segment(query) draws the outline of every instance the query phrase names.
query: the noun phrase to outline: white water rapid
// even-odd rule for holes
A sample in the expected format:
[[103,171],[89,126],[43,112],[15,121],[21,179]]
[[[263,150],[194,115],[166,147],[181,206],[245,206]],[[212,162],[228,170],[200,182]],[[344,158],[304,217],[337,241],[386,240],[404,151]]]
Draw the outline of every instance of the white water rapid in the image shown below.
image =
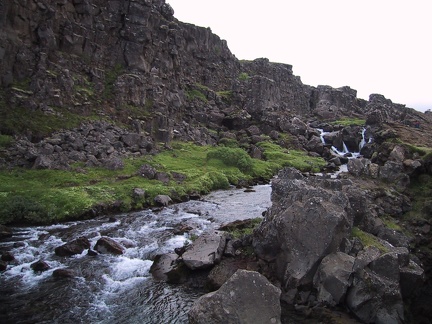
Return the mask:
[[[20,228],[13,228],[14,235],[11,239],[0,241],[0,249],[14,255],[16,260],[11,262],[1,275],[0,298],[0,323],[187,323],[187,312],[197,298],[205,292],[199,289],[177,285],[171,285],[153,280],[149,271],[154,255],[170,252],[190,241],[191,235],[198,235],[204,231],[238,219],[259,217],[270,205],[271,185],[261,185],[254,187],[255,192],[246,192],[240,189],[235,189],[215,192],[207,196],[201,201],[191,201],[170,206],[159,212],[149,210],[117,215],[114,222],[109,222],[107,217],[58,225]],[[107,236],[123,242],[128,247],[122,256],[106,255],[88,256],[87,251],[72,257],[59,257],[54,254],[54,248],[81,236],[85,236],[91,241],[92,247],[101,236]],[[57,279],[52,276],[54,270],[62,268],[72,269],[76,275],[74,279]],[[48,271],[37,273],[30,268],[31,263],[42,259],[51,267]],[[175,229],[185,225],[194,228],[190,232],[182,235],[175,234]]]

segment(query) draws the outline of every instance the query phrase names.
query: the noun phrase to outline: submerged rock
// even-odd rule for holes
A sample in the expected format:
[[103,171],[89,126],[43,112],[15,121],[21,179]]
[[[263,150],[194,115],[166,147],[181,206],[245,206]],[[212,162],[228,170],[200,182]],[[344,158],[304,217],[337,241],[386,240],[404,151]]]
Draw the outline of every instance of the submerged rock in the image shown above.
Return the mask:
[[53,271],[53,277],[58,278],[73,278],[76,276],[75,272],[71,269],[57,269]]
[[101,237],[97,242],[94,248],[96,251],[102,254],[106,254],[106,253],[119,255],[124,253],[125,252],[125,248],[114,240],[108,237]]
[[238,270],[218,291],[204,295],[198,299],[190,310],[188,315],[190,324],[225,323],[281,323],[281,310],[279,298],[281,293],[280,289],[271,284],[265,277],[257,272],[242,270]]
[[77,254],[81,254],[84,250],[89,249],[91,245],[89,240],[85,237],[80,237],[76,239],[61,246],[55,248],[55,254],[59,256],[71,256]]
[[36,272],[41,272],[49,270],[51,268],[48,263],[42,260],[40,260],[35,262],[30,265],[31,269]]

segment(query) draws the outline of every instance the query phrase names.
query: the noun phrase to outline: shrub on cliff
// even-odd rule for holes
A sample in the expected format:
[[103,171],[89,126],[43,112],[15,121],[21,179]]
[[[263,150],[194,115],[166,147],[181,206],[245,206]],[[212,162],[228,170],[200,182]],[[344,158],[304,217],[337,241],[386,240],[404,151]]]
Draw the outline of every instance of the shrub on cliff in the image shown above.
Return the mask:
[[216,149],[211,151],[207,155],[207,160],[214,159],[218,159],[222,161],[225,165],[237,167],[240,171],[244,172],[248,172],[252,170],[253,165],[252,158],[243,149],[237,148],[224,147],[220,147]]

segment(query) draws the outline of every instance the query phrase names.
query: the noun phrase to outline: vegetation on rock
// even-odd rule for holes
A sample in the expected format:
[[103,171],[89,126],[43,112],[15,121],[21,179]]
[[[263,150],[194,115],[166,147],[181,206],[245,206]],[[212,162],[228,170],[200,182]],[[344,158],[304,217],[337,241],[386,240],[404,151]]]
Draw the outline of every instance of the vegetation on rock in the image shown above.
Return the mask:
[[[18,169],[0,170],[0,223],[50,223],[92,216],[98,212],[123,211],[135,210],[154,205],[154,197],[159,194],[169,195],[176,201],[186,200],[188,195],[194,193],[206,194],[212,190],[228,188],[230,184],[235,185],[242,181],[253,183],[258,179],[268,181],[284,165],[296,165],[301,168],[310,170],[324,164],[323,160],[312,158],[299,152],[281,153],[275,157],[273,151],[284,151],[278,145],[269,143],[262,144],[268,157],[265,161],[251,158],[242,148],[199,146],[191,143],[173,142],[171,148],[153,156],[149,155],[126,159],[122,170],[110,170],[100,167],[85,167],[78,163],[69,171],[61,170],[50,170]],[[165,182],[160,180],[146,178],[139,174],[139,168],[147,163],[158,171],[168,174],[169,180]],[[145,190],[145,195],[141,197],[134,196],[133,192],[136,187]],[[175,174],[180,174],[182,179],[176,179]]]

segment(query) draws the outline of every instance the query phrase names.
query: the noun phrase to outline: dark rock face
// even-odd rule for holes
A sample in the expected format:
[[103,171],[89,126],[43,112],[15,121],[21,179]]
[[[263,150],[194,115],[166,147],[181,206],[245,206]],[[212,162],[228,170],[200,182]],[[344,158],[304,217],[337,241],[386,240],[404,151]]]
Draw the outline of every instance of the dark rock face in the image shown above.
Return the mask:
[[[253,243],[257,256],[265,262],[270,270],[269,276],[275,276],[282,284],[284,300],[291,303],[304,304],[345,305],[357,317],[364,322],[387,323],[400,323],[404,321],[404,299],[424,285],[425,273],[416,258],[411,256],[408,249],[409,239],[402,233],[386,228],[379,217],[386,215],[401,215],[405,196],[390,191],[386,193],[378,184],[376,188],[369,182],[362,182],[368,189],[359,188],[360,180],[336,179],[321,177],[306,177],[294,169],[283,169],[272,183],[272,205],[258,229],[254,230]],[[375,243],[365,245],[356,238],[352,238],[353,225],[364,231],[365,235],[372,238]],[[363,170],[368,164],[359,160],[359,169]]]
[[349,235],[354,220],[346,212],[349,202],[346,195],[341,191],[342,185],[339,181],[316,180],[312,179],[308,181],[295,169],[284,169],[273,183],[272,207],[266,217],[266,221],[262,223],[255,235],[253,243],[256,252],[260,258],[269,261],[276,261],[277,275],[286,289],[291,289],[311,283],[316,269],[320,262],[328,253],[337,251],[343,237]]
[[56,248],[55,249],[55,254],[59,256],[71,256],[76,254],[80,254],[85,250],[90,248],[90,244],[89,240],[85,237],[80,237],[75,240],[74,240]]
[[200,323],[281,323],[281,311],[279,299],[280,295],[280,290],[274,286],[263,276],[256,272],[242,270],[238,270],[218,291],[207,294],[199,298],[189,312],[189,322],[197,324]]

